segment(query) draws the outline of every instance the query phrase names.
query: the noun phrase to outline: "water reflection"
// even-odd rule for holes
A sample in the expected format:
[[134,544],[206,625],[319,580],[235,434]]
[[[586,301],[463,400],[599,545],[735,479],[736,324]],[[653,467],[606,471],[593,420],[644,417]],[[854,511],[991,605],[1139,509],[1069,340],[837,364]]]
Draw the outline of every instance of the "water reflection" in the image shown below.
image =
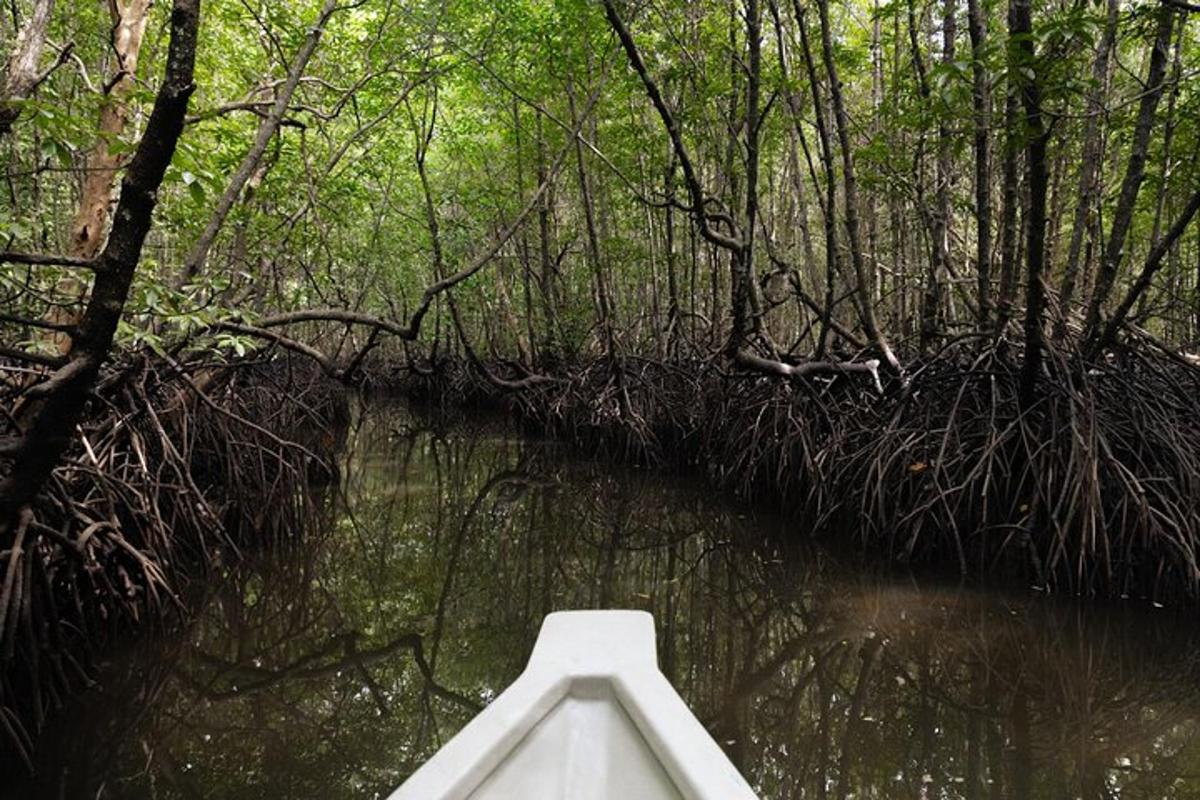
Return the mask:
[[335,523],[308,545],[241,564],[215,585],[186,634],[155,638],[107,667],[100,687],[73,706],[39,751],[39,782],[6,787],[5,798],[362,798],[384,796],[517,675],[525,661],[545,612],[572,607],[633,607],[656,614],[662,669],[765,798],[1190,798],[1200,793],[1200,701],[1195,636],[1188,627],[1143,614],[1083,613],[1061,605],[871,579],[845,571],[819,552],[778,554],[770,521],[753,520],[685,483],[644,472],[601,467],[550,444],[524,441],[488,428],[432,433],[402,411],[378,409],[366,414],[353,434]]

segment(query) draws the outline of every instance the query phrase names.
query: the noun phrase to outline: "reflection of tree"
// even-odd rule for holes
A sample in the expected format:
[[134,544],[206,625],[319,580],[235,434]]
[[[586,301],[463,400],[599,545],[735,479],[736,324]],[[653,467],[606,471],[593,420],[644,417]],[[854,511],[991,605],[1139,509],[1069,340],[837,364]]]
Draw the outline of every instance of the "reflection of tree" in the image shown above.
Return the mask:
[[270,690],[285,682],[339,676],[343,671],[357,670],[367,683],[383,713],[388,713],[381,689],[368,670],[372,665],[392,660],[401,652],[410,652],[425,681],[426,689],[438,698],[459,704],[469,711],[477,713],[483,708],[482,704],[438,683],[434,677],[432,665],[425,655],[424,636],[414,632],[405,633],[378,647],[359,649],[360,632],[350,632],[337,635],[316,651],[303,655],[294,662],[278,668],[269,669],[243,663],[230,662],[202,653],[197,654],[197,661],[221,673],[225,681],[237,681],[231,688],[221,689],[202,683],[185,672],[179,677],[208,701],[228,700],[251,693]]
[[375,411],[356,430],[342,488],[345,510],[319,546],[275,553],[229,571],[191,629],[149,647],[109,681],[112,705],[97,705],[84,741],[98,743],[92,752],[67,796],[92,796],[103,781],[110,796],[359,798],[391,789],[520,672],[544,614],[558,608],[606,605],[649,609],[657,616],[662,668],[766,798],[958,798],[1163,797],[1195,790],[1200,766],[1193,639],[1168,626],[1104,615],[1084,617],[1047,603],[1012,603],[959,591],[913,590],[865,578],[847,579],[819,553],[781,554],[763,526],[705,498],[686,484],[564,457],[555,445],[522,443],[492,429],[425,435],[405,421]]
[[[771,797],[827,796],[1052,798],[1063,797],[1161,797],[1180,773],[1177,758],[1198,757],[1190,742],[1195,732],[1196,694],[1187,681],[1197,673],[1185,645],[1131,640],[1128,623],[1106,626],[1102,614],[1091,620],[1061,614],[1043,604],[1010,609],[962,594],[908,593],[843,586],[841,593],[816,592],[805,600],[811,616],[840,627],[845,649],[858,657],[833,659],[819,641],[798,663],[821,666],[814,681],[808,673],[777,672],[774,679],[760,684],[751,705],[760,725],[756,738],[788,749],[781,758],[767,746],[757,767]],[[795,639],[780,638],[766,644],[765,667],[782,653],[795,654]],[[795,754],[818,752],[816,765]],[[1046,617],[1031,625],[1025,614]]]

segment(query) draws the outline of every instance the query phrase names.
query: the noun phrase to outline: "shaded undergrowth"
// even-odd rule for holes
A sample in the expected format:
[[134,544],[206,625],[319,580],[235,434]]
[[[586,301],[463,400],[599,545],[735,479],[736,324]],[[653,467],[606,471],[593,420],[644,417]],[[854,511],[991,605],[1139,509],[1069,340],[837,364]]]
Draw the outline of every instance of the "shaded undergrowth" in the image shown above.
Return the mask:
[[612,457],[701,472],[712,484],[754,504],[780,510],[794,518],[797,534],[850,539],[865,552],[976,578],[1000,575],[1051,590],[1090,596],[1178,601],[1200,599],[1200,371],[1160,353],[1128,352],[1099,364],[1061,356],[1050,359],[1033,398],[1022,402],[1018,362],[1001,349],[963,345],[913,366],[907,386],[893,385],[881,396],[866,380],[847,378],[790,381],[722,370],[710,363],[673,363],[644,359],[600,360],[558,373],[558,379],[514,392],[498,388],[467,363],[451,361],[382,376],[381,382],[418,400],[444,405],[504,404],[529,427]]

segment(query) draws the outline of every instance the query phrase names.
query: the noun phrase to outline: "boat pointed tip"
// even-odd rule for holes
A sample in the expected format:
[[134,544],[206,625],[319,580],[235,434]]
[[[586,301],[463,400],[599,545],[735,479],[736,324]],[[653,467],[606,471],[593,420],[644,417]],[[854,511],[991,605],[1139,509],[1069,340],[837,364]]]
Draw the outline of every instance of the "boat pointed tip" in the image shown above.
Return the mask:
[[654,619],[650,613],[638,610],[571,610],[554,612],[545,616],[530,662],[530,667],[548,663],[560,664],[569,663],[577,664],[587,673],[613,672],[626,667],[646,667],[657,670],[656,641]]

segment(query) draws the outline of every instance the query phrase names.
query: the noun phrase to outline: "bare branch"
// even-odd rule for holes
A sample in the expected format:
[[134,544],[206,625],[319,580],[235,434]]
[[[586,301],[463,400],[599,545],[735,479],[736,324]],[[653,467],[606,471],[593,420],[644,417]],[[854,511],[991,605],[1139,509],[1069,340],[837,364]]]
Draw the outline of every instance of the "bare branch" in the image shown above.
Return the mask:
[[60,50],[58,55],[54,61],[34,79],[31,89],[31,91],[35,90],[42,84],[60,67],[70,58],[72,58],[75,45],[74,41],[68,41]]
[[30,352],[15,348],[0,345],[0,357],[17,360],[52,368],[57,368],[63,366],[66,362],[65,358],[51,356]]
[[55,266],[89,270],[95,272],[99,271],[100,267],[99,261],[68,256],[7,251],[0,253],[0,264],[6,263],[33,266]]
[[1107,323],[1092,349],[1091,354],[1096,355],[1105,347],[1114,343],[1117,334],[1137,300],[1149,287],[1153,277],[1161,266],[1164,258],[1183,234],[1194,217],[1200,210],[1200,190],[1194,192],[1188,203],[1172,226],[1150,252],[1137,279]]
[[882,393],[883,389],[879,374],[880,360],[872,359],[861,363],[822,361],[811,361],[793,365],[778,360],[763,358],[742,348],[736,355],[736,363],[763,373],[786,377],[811,377],[817,375],[867,374],[871,377],[877,390]]
[[214,328],[220,330],[263,338],[287,350],[306,356],[318,364],[327,374],[337,377],[339,372],[336,366],[326,355],[316,348],[299,341],[262,327],[229,321],[217,323]]
[[280,88],[272,106],[259,125],[252,147],[243,158],[218,201],[215,209],[204,230],[186,257],[183,271],[175,283],[179,287],[194,279],[203,267],[213,244],[225,221],[281,124],[305,69],[319,44],[329,19],[339,8],[333,0],[326,0],[303,44],[290,65],[286,81]]

